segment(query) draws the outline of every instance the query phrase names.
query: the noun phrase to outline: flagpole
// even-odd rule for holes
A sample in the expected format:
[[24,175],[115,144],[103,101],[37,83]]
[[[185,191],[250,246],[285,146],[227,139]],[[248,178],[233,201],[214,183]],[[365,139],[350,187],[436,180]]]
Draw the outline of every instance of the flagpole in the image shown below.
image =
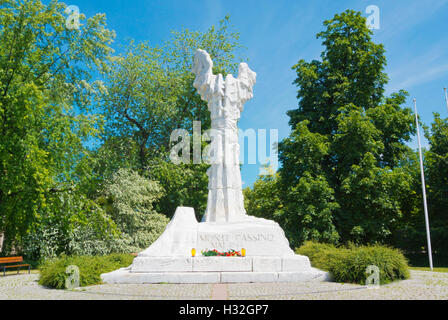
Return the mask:
[[420,162],[421,177],[422,185],[423,197],[424,207],[425,221],[426,227],[427,241],[429,261],[431,272],[433,269],[432,252],[430,234],[429,220],[428,213],[426,193],[425,179],[423,163],[422,149],[421,146],[419,126],[418,115],[417,108],[416,99],[414,99],[414,106],[416,118],[417,133],[418,143]]
[[445,98],[447,107],[448,110],[448,98],[447,89],[445,86],[444,90],[445,94]]

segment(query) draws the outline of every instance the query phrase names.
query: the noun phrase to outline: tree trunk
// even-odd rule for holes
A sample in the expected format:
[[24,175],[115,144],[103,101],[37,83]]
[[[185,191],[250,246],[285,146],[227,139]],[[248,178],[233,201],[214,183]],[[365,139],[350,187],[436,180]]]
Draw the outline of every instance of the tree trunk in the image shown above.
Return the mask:
[[3,245],[4,237],[4,233],[2,232],[0,232],[0,254],[2,253]]

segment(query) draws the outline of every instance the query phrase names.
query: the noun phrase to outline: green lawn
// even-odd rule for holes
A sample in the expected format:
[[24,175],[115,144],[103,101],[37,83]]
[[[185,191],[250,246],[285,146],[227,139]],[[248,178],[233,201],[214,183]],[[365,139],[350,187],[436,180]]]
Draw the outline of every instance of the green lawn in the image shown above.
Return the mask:
[[[448,267],[441,267],[437,268],[433,268],[433,272],[441,272],[448,273]],[[431,271],[429,267],[410,267],[411,270],[426,271]]]

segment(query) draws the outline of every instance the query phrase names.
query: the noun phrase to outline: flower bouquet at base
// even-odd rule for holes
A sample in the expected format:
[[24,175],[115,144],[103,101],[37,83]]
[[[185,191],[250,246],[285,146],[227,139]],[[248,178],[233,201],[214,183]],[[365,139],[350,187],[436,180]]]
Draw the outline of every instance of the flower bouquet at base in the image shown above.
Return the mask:
[[232,249],[232,250],[221,252],[217,250],[209,250],[201,251],[202,256],[209,257],[241,257],[243,256],[241,252]]

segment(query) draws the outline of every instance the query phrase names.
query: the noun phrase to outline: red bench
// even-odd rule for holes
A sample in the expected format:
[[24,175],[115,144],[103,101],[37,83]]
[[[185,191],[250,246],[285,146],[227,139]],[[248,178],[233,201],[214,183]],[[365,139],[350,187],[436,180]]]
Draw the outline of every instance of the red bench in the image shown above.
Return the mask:
[[19,263],[23,262],[23,257],[19,256],[20,257],[10,257],[0,258],[0,269],[3,269],[3,273],[5,277],[6,275],[6,269],[13,268],[17,268],[17,272],[19,275],[20,267],[28,267],[29,275],[30,273],[30,265],[28,264],[17,264],[11,265],[9,264],[15,263]]

